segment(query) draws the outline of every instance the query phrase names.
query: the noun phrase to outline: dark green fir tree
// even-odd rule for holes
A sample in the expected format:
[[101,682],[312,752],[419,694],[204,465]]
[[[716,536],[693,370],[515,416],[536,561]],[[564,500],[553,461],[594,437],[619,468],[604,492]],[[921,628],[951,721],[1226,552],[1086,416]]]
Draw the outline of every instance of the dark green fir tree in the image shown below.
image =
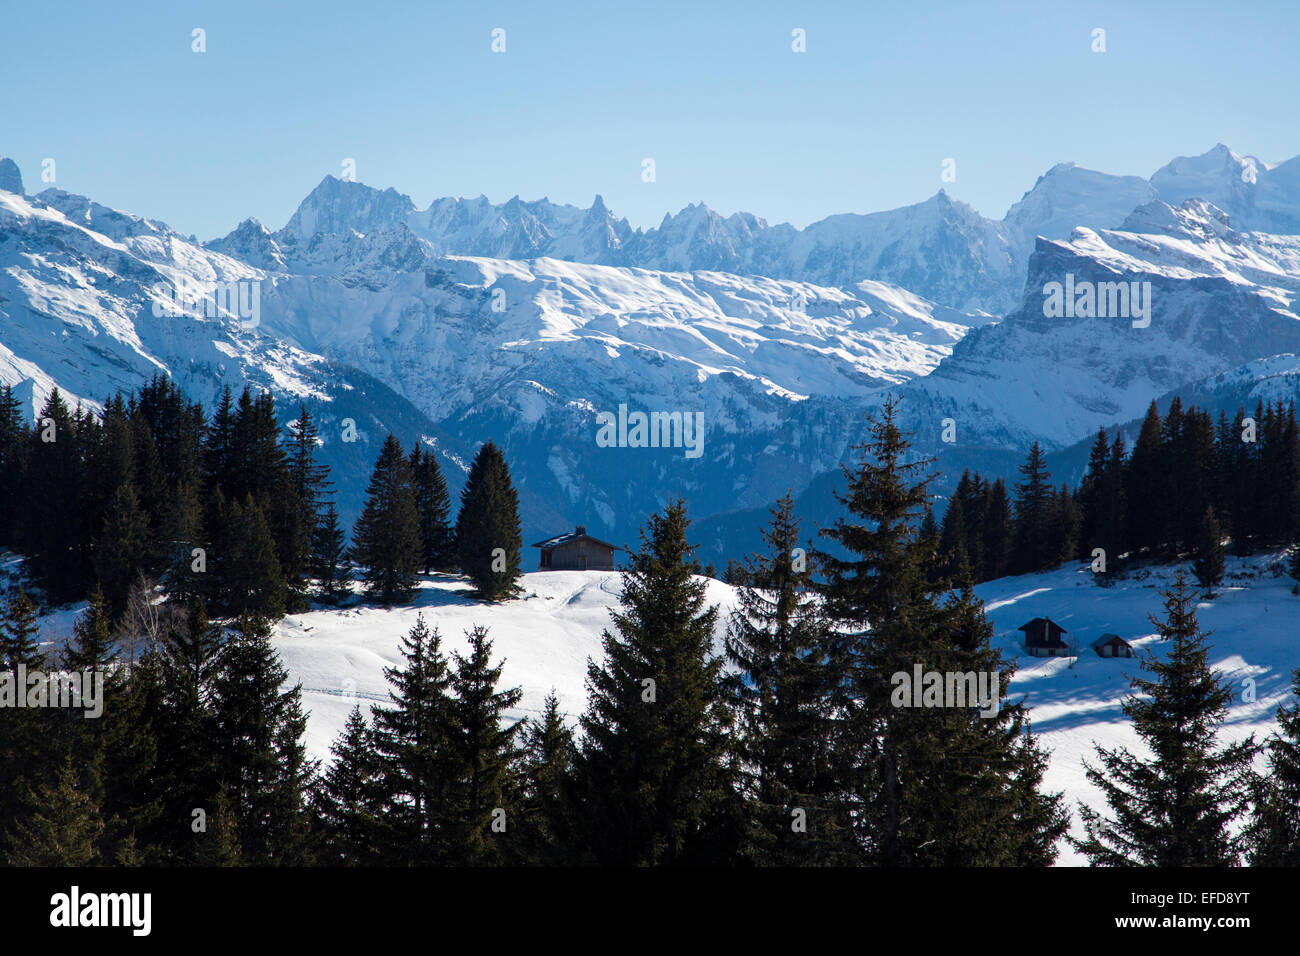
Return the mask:
[[1101,790],[1111,811],[1109,816],[1080,804],[1086,838],[1072,841],[1096,866],[1234,866],[1241,861],[1244,839],[1232,829],[1248,804],[1251,762],[1259,749],[1253,738],[1221,747],[1215,741],[1233,693],[1209,666],[1206,638],[1195,615],[1196,595],[1181,569],[1171,587],[1164,591],[1165,618],[1151,618],[1160,636],[1171,643],[1165,660],[1149,655],[1140,665],[1150,676],[1132,678],[1136,695],[1127,699],[1122,707],[1152,754],[1147,759],[1123,749],[1096,748],[1099,766],[1085,765],[1088,779]]

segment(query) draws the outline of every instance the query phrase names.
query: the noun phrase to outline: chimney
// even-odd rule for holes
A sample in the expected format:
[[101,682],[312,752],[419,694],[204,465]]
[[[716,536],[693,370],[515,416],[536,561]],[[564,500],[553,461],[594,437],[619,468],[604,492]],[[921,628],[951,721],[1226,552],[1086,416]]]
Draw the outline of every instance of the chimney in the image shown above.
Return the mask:
[[580,535],[584,535],[588,532],[585,525],[577,525],[575,531],[576,534]]

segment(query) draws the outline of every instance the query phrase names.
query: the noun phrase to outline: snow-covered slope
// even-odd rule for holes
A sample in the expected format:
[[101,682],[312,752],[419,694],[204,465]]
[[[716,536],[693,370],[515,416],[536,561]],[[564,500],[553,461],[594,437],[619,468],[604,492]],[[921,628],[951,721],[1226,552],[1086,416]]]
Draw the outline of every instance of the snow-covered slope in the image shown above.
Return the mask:
[[[524,575],[525,597],[493,606],[475,603],[466,598],[466,584],[443,577],[426,583],[413,606],[386,610],[366,606],[293,615],[280,624],[274,643],[295,682],[301,682],[309,718],[307,742],[311,754],[324,758],[352,707],[388,701],[382,668],[399,663],[399,641],[421,614],[441,631],[445,648],[465,652],[464,630],[477,624],[490,628],[496,659],[504,659],[503,682],[525,691],[513,719],[538,713],[545,695],[553,688],[571,723],[584,710],[586,658],[601,659],[601,637],[621,587],[619,574],[604,572],[540,572]],[[1065,792],[1077,821],[1076,800],[1101,808],[1100,794],[1084,778],[1083,759],[1094,760],[1092,745],[1141,747],[1118,704],[1131,691],[1126,675],[1139,673],[1138,659],[1101,659],[1089,647],[1102,633],[1119,633],[1141,651],[1165,652],[1146,615],[1162,613],[1157,588],[1170,584],[1173,568],[1157,568],[1109,588],[1097,587],[1088,569],[1073,565],[1051,572],[986,582],[976,589],[995,628],[995,643],[1019,668],[1010,688],[1013,698],[1023,695],[1031,709],[1031,725],[1051,754],[1046,788]],[[1300,609],[1289,578],[1274,575],[1269,558],[1229,559],[1229,579],[1215,599],[1198,605],[1202,626],[1213,631],[1211,663],[1237,691],[1222,737],[1233,741],[1254,732],[1261,739],[1275,724],[1276,707],[1287,695],[1290,670],[1300,665],[1294,623]],[[1028,658],[1017,642],[1019,624],[1046,615],[1061,624],[1082,649],[1077,658]],[[708,599],[720,607],[719,642],[725,617],[736,601],[732,588],[710,580]],[[1254,680],[1254,702],[1244,699],[1245,678]],[[1081,862],[1064,845],[1061,864]]]
[[[469,585],[458,578],[438,576],[427,582],[411,605],[386,609],[364,605],[344,610],[323,610],[287,617],[278,627],[274,643],[294,682],[301,682],[310,715],[306,741],[311,754],[324,756],[351,708],[389,700],[383,669],[400,663],[400,641],[421,615],[441,633],[444,653],[466,652],[466,631],[476,625],[489,627],[496,660],[504,659],[503,685],[521,687],[525,694],[510,716],[517,719],[540,712],[544,698],[553,688],[572,723],[586,704],[586,660],[602,658],[601,636],[621,593],[621,575],[615,572],[533,572],[523,577],[524,597],[488,606],[469,599]],[[709,580],[708,600],[722,607],[716,636],[719,653],[734,592],[726,585]]]

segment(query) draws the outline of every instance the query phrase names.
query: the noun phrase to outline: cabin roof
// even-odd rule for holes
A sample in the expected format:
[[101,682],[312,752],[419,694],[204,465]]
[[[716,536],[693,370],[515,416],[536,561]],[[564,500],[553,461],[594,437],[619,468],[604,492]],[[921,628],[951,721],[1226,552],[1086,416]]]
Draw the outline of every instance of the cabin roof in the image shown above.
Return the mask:
[[1049,618],[1039,617],[1033,619],[1025,624],[1020,626],[1017,630],[1026,631],[1037,626],[1046,626],[1057,630],[1063,633],[1070,633],[1064,628]]
[[573,530],[531,545],[544,550],[550,550],[559,546],[580,540],[587,540],[616,551],[621,549],[612,544],[587,534],[585,526],[579,526]]
[[1125,646],[1130,646],[1128,641],[1115,634],[1104,634],[1090,645],[1094,648],[1112,644],[1117,642]]

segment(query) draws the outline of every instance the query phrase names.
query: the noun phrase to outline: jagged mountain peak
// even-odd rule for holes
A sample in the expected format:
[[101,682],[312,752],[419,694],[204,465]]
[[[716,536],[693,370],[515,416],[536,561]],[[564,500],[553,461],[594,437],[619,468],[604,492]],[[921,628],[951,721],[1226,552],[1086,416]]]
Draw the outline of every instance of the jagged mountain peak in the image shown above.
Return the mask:
[[241,260],[257,268],[270,272],[288,272],[288,265],[282,249],[272,233],[257,218],[249,217],[244,220],[228,235],[205,243],[204,247]]
[[331,174],[325,176],[300,204],[282,231],[298,240],[308,240],[318,233],[345,233],[351,230],[361,233],[402,221],[417,209],[411,199],[391,187],[381,190],[354,180],[342,179]]
[[[437,253],[524,260],[538,257],[676,271],[717,270],[844,286],[869,278],[902,286],[950,307],[997,316],[1015,308],[1036,238],[1066,239],[1076,227],[1116,230],[1137,208],[1158,199],[1176,208],[1189,199],[1203,199],[1228,215],[1233,228],[1278,233],[1300,233],[1300,159],[1275,167],[1241,156],[1221,143],[1201,156],[1175,159],[1150,181],[1138,176],[1108,174],[1068,161],[1050,166],[1001,220],[987,218],[943,188],[920,202],[888,211],[831,215],[799,230],[785,223],[773,226],[750,212],[721,213],[700,199],[664,216],[656,227],[636,230],[613,213],[599,194],[587,209],[514,195],[498,205],[482,194],[475,198],[441,198],[420,211],[402,194],[327,175],[275,238],[290,262],[319,233],[366,233],[404,222]],[[330,269],[319,253],[332,244],[316,242],[311,272]],[[1152,219],[1150,229],[1167,229],[1177,225],[1166,215]],[[339,263],[338,273],[356,265],[349,256]],[[1242,182],[1242,175],[1259,177],[1259,187]]]

